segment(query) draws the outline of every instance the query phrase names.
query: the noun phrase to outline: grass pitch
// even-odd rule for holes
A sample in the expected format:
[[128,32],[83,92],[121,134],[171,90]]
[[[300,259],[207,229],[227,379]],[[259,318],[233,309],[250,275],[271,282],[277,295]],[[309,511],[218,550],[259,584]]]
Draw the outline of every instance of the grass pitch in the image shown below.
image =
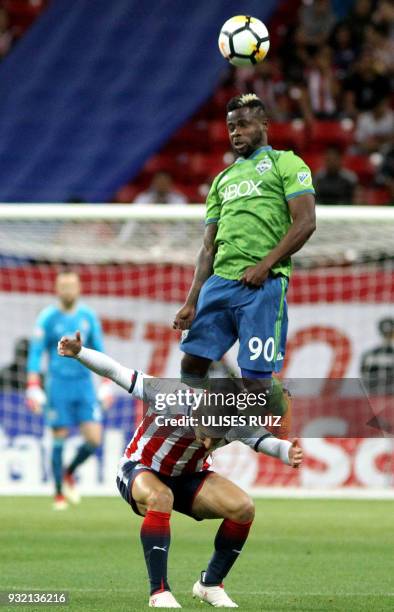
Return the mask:
[[[326,500],[283,500],[269,499],[256,501],[257,515],[248,543],[226,582],[226,589],[241,609],[272,612],[283,611],[377,612],[394,610],[394,501]],[[92,498],[83,500],[81,506],[59,513],[52,512],[49,498],[4,498],[0,499],[0,591],[51,590],[69,591],[70,605],[51,608],[66,611],[132,612],[147,609],[148,592],[145,566],[139,540],[140,521],[120,498]],[[174,594],[186,610],[209,609],[207,605],[191,599],[191,588],[210,556],[219,521],[206,521],[199,523],[175,513],[172,520],[172,540],[169,564],[169,576]],[[44,610],[42,605],[0,607],[0,610]]]

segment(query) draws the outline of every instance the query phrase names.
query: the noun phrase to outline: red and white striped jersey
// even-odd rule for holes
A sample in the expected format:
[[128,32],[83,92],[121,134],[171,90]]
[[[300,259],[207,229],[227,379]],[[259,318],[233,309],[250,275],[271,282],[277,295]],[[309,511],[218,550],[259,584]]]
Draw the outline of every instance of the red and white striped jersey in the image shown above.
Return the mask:
[[[215,444],[208,452],[203,444],[196,439],[193,415],[193,411],[198,411],[207,398],[208,408],[213,410],[208,417],[209,425],[217,416],[210,402],[211,396],[210,392],[206,395],[202,389],[195,390],[177,380],[161,379],[149,376],[121,365],[103,353],[82,347],[76,358],[84,365],[98,374],[109,378],[138,399],[143,399],[146,409],[142,420],[126,449],[121,462],[134,461],[164,475],[173,476],[198,472],[204,467],[211,451],[235,440],[239,440],[256,451],[279,458],[289,465],[291,443],[276,438],[264,427],[239,426],[239,421],[226,423],[224,428],[217,430],[223,437],[217,439]],[[203,412],[201,413],[203,430],[206,425]],[[197,427],[201,426],[197,418]]]
[[[169,432],[169,427],[159,426],[155,423],[156,414],[147,414],[143,419],[126,449],[125,456],[130,460],[138,462],[164,475],[173,476],[189,473],[193,473],[202,470],[210,453],[204,446],[193,437],[193,433],[185,427],[180,427]],[[217,447],[225,444],[225,440],[219,440]]]
[[[141,422],[135,432],[126,449],[121,462],[130,461],[136,462],[148,467],[155,471],[167,476],[176,476],[198,472],[210,466],[210,455],[212,451],[229,443],[236,439],[244,443],[256,451],[280,458],[286,463],[290,463],[288,454],[290,443],[273,437],[265,428],[261,428],[258,434],[249,428],[238,428],[234,438],[234,430],[230,431],[225,437],[217,440],[215,445],[208,451],[201,442],[196,440],[194,429],[190,426],[181,425],[177,426],[161,425],[158,417],[159,413],[156,404],[156,400],[160,393],[163,397],[175,393],[180,389],[184,392],[188,387],[175,380],[156,379],[137,371],[132,371],[132,381],[129,391],[135,398],[142,399],[148,407]],[[176,407],[178,417],[185,416],[188,407],[183,404]],[[144,385],[144,380],[150,382]]]
[[[211,451],[207,451],[203,445],[195,439],[192,427],[181,426],[176,428],[157,424],[158,412],[151,405],[146,411],[144,416],[128,445],[123,458],[140,463],[163,475],[172,476],[178,476],[182,474],[197,472],[210,465],[208,461]],[[130,391],[135,398],[142,399],[144,394],[144,379],[149,378],[144,373],[135,371]],[[167,384],[163,384],[163,392],[167,393],[171,391],[175,392],[184,385],[179,382],[166,380]],[[225,439],[217,441],[215,448],[225,445]]]

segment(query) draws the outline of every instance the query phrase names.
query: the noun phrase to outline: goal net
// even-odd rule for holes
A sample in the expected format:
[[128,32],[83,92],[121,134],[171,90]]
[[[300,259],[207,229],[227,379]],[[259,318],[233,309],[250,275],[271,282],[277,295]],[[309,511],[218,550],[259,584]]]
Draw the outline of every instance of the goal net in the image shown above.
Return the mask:
[[[25,405],[26,363],[28,341],[36,319],[42,309],[55,301],[54,284],[56,274],[67,266],[78,272],[82,281],[83,301],[97,311],[103,328],[106,352],[124,364],[161,377],[177,378],[180,364],[179,335],[171,326],[174,314],[183,301],[192,280],[195,258],[201,242],[204,225],[204,206],[1,205],[0,215],[0,492],[40,493],[52,491],[48,456],[52,438],[42,417],[30,414]],[[361,380],[373,404],[384,410],[393,405],[394,379],[394,210],[387,208],[339,207],[318,207],[318,228],[311,239],[293,259],[294,270],[288,293],[289,313],[289,334],[283,376],[290,380]],[[339,410],[313,434],[301,432],[306,459],[302,470],[292,470],[267,457],[260,457],[241,443],[234,443],[216,454],[215,464],[219,470],[254,492],[262,487],[297,487],[301,491],[337,487],[393,490],[394,458],[390,414],[378,436],[371,437],[348,437]],[[118,460],[138,418],[138,406],[119,389],[114,389],[117,401],[105,415],[103,448],[83,466],[78,474],[85,493],[114,493],[114,477]],[[232,372],[238,374],[236,345],[214,369],[216,374]],[[72,454],[79,442],[78,431],[72,431],[66,448],[66,458]],[[353,400],[354,420],[358,419],[356,404]]]

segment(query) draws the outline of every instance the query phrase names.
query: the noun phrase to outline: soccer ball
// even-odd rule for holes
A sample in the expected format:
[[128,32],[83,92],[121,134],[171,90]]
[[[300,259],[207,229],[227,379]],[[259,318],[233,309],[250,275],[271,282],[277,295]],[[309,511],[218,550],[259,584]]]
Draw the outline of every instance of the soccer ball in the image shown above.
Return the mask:
[[254,17],[242,15],[238,15],[227,20],[224,24],[220,32],[218,43],[221,54],[232,64],[236,66],[249,66],[254,65],[263,61],[269,49],[270,44],[268,31],[264,23]]

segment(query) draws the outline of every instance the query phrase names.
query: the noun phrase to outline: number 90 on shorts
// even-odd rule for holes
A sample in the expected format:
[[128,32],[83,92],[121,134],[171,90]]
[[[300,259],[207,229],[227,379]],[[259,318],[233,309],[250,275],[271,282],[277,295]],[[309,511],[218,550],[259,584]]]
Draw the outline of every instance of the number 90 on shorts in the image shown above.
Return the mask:
[[248,345],[251,354],[249,358],[252,362],[256,360],[263,354],[264,360],[268,362],[272,362],[274,358],[275,354],[275,340],[272,336],[268,338],[265,342],[260,338],[256,336],[250,338]]
[[257,289],[248,288],[238,281],[225,279],[213,274],[204,284],[199,297],[196,314],[188,335],[182,342],[180,348],[186,353],[217,361],[239,340],[239,349],[237,359],[239,369],[249,369],[258,372],[279,372],[282,368],[285,351],[287,332],[287,313],[286,294],[288,282],[287,278],[269,276],[262,286]]

